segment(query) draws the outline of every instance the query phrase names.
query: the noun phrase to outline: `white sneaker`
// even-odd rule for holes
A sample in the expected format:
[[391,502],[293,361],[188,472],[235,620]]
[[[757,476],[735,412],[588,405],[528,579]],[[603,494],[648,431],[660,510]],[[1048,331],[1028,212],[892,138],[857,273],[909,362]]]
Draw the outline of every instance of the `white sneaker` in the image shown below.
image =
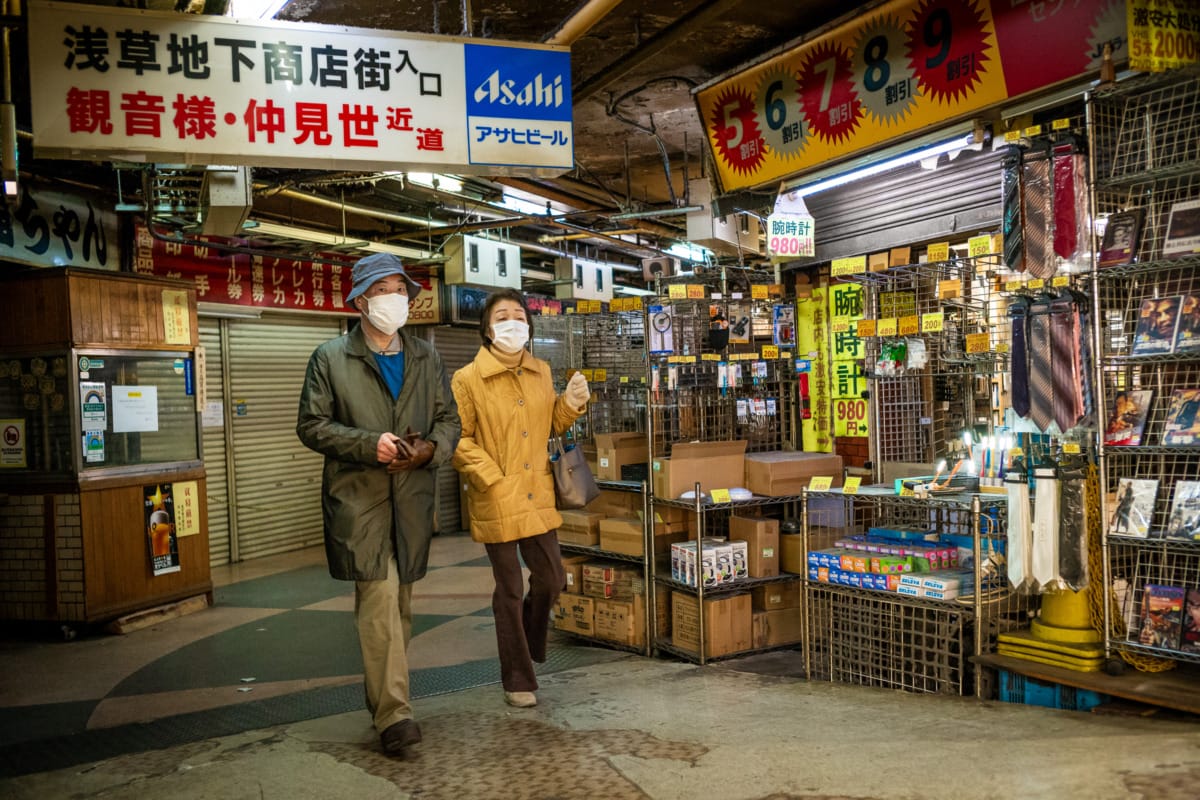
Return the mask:
[[504,695],[506,703],[517,708],[529,708],[537,705],[537,700],[536,695],[532,692],[513,692],[505,691]]

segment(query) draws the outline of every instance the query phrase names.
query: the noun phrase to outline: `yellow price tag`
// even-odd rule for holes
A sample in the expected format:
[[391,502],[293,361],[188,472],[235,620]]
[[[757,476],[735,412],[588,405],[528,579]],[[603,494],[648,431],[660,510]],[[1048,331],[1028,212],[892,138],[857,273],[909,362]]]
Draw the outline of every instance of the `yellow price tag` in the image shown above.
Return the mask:
[[768,285],[752,284],[751,287],[751,295],[752,299],[761,299],[763,300],[768,299],[769,295]]
[[619,380],[620,385],[621,384],[628,384],[629,380],[629,376],[621,376]]
[[1019,457],[1024,455],[1023,450],[1019,447],[1015,447],[1008,450],[1009,454],[1013,457]]
[[850,476],[845,478],[843,487],[842,488],[844,494],[857,494],[861,484],[861,477],[857,476]]
[[1070,278],[1067,276],[1058,276],[1052,279],[1052,287],[1068,287],[1070,284]]
[[831,476],[815,476],[810,479],[809,490],[815,492],[822,491],[820,492],[831,490],[833,479]]
[[687,286],[680,284],[673,284],[668,287],[668,295],[670,299],[687,299],[688,293]]
[[701,355],[701,361],[712,362],[718,362],[722,361],[722,357],[720,354],[712,353],[705,353]]
[[687,364],[692,364],[696,363],[697,359],[695,355],[687,355],[679,357],[681,359],[680,363]]
[[852,320],[848,318],[835,318],[831,324],[831,331],[834,333],[844,333],[849,331]]
[[688,299],[704,299],[705,295],[705,287],[701,284],[687,284],[687,295]]
[[790,359],[792,355],[791,351],[785,350],[781,350],[779,354],[779,359]]
[[992,242],[990,235],[975,236],[968,239],[968,248],[969,256],[973,258],[990,254]]
[[1045,281],[1042,279],[1033,279],[1028,281],[1026,285],[1028,289],[1033,290],[1042,289],[1045,285]]
[[1026,283],[1022,280],[1013,280],[1005,282],[1005,290],[1009,292],[1013,292],[1021,290]]
[[641,311],[643,308],[643,299],[640,297],[633,297],[627,299],[627,309],[631,311]]
[[902,487],[902,488],[899,494],[900,497],[914,497],[915,493],[913,489],[909,487]]
[[986,332],[969,334],[966,337],[966,353],[971,354],[983,353],[990,351],[990,334]]
[[877,330],[877,335],[881,337],[891,337],[897,334],[897,318],[887,318],[878,321]]
[[1021,140],[1021,135],[1020,131],[1007,131],[1004,135],[1004,141],[1007,143],[1017,143]]
[[867,266],[867,259],[865,255],[863,256],[858,256],[835,259],[831,262],[831,277],[837,277],[865,273]]
[[579,371],[583,374],[583,375],[586,380],[590,382],[590,381],[594,380],[594,369],[583,369]]
[[1066,118],[1062,118],[1052,121],[1052,129],[1056,131],[1067,130],[1070,128],[1070,120]]
[[1082,452],[1079,443],[1065,443],[1063,447],[1064,453],[1069,454],[1079,454]]
[[764,345],[762,348],[762,359],[777,359],[779,356],[779,350],[777,346],[771,345]]
[[942,280],[937,282],[937,294],[939,299],[951,299],[961,296],[962,290],[962,283],[960,279],[954,279],[950,280]]
[[1043,129],[1041,125],[1034,125],[1025,128],[1022,133],[1026,138],[1030,138],[1042,135]]
[[944,331],[944,315],[940,312],[934,312],[921,315],[921,331],[924,333],[934,333]]
[[876,336],[876,321],[871,319],[864,319],[857,322],[857,336],[860,338],[869,338]]
[[931,243],[927,248],[927,262],[940,262],[949,260],[949,242]]
[[593,380],[597,382],[605,382],[607,379],[607,369],[595,369],[593,372]]
[[729,489],[713,489],[710,493],[710,497],[714,503],[729,503],[732,501]]
[[1006,342],[998,342],[995,347],[995,352],[1000,353],[1005,353],[1009,352],[1009,344]]
[[902,317],[899,322],[899,333],[901,336],[914,335],[920,332],[921,319],[918,315]]

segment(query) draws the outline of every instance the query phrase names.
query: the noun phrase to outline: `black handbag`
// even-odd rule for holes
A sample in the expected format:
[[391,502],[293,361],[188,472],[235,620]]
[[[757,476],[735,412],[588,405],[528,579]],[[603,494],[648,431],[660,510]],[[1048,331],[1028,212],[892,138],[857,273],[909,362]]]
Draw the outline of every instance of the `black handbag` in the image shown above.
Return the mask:
[[599,496],[600,490],[580,448],[574,444],[564,445],[561,437],[552,436],[549,441],[551,470],[554,478],[557,509],[567,510],[583,508]]

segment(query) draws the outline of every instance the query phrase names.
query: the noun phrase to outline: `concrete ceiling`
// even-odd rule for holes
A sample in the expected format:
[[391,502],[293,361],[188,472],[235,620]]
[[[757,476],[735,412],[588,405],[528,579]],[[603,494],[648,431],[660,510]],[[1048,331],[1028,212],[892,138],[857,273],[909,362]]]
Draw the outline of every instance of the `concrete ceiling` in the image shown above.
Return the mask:
[[[572,46],[576,169],[554,179],[471,178],[460,195],[432,191],[390,176],[256,168],[253,218],[434,250],[449,233],[493,228],[529,245],[532,259],[544,259],[551,250],[564,249],[632,264],[685,237],[685,217],[672,213],[633,222],[612,219],[616,214],[685,206],[687,178],[700,178],[708,156],[691,89],[785,43],[812,32],[845,15],[852,5],[836,0],[807,0],[779,4],[731,0],[424,0],[403,3],[380,0],[291,0],[276,17],[288,21],[448,35],[463,35],[530,43],[553,42]],[[502,192],[517,189],[553,201],[556,220],[520,218],[492,205]],[[239,0],[138,0],[142,7],[222,13],[230,6],[237,17]],[[277,238],[259,243],[284,250],[300,248],[299,243]],[[592,235],[596,232],[633,229],[635,234]]]

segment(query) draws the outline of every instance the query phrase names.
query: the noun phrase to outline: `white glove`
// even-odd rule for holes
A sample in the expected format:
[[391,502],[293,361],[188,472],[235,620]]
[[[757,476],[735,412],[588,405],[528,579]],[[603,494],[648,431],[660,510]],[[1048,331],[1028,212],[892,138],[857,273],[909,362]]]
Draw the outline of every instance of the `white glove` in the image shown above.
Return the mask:
[[585,406],[590,398],[590,392],[586,380],[580,372],[576,372],[570,379],[564,392],[564,396],[568,403],[576,410],[581,409]]

